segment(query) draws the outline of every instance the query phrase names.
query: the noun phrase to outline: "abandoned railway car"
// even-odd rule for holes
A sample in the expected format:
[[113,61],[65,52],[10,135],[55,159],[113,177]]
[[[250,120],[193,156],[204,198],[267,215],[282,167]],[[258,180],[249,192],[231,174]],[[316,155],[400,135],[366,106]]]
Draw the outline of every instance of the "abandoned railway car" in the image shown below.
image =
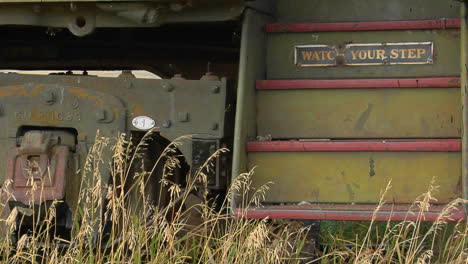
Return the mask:
[[[102,136],[115,137],[121,132],[139,140],[150,128],[157,131],[148,149],[148,155],[160,152],[171,141],[183,135],[194,135],[178,148],[185,164],[178,180],[183,181],[184,173],[199,166],[220,147],[227,147],[233,151],[217,159],[215,168],[209,175],[209,188],[214,191],[223,191],[238,174],[255,169],[252,180],[256,188],[273,181],[261,207],[244,210],[234,204],[232,210],[236,217],[317,220],[371,220],[382,190],[392,181],[387,203],[375,216],[376,220],[401,220],[419,217],[426,221],[436,220],[443,205],[459,198],[468,199],[468,99],[467,90],[468,36],[466,2],[446,0],[287,0],[253,1],[231,0],[74,1],[58,0],[24,1],[0,0],[0,68],[6,70],[39,70],[60,71],[123,70],[127,73],[115,78],[100,77],[83,74],[56,74],[44,75],[0,73],[0,183],[10,182],[10,207],[26,207],[55,200],[64,200],[65,208],[56,215],[66,227],[73,219],[83,175],[79,173],[99,130]],[[434,179],[439,188],[433,206],[422,215],[408,213],[409,205]],[[163,79],[140,79],[128,74],[128,70],[145,70],[156,74]],[[453,222],[466,220],[466,209],[461,206],[450,215]],[[45,186],[40,195],[31,195],[31,177]],[[149,182],[158,187],[160,177],[157,169]],[[108,172],[103,168],[101,181],[108,182]]]

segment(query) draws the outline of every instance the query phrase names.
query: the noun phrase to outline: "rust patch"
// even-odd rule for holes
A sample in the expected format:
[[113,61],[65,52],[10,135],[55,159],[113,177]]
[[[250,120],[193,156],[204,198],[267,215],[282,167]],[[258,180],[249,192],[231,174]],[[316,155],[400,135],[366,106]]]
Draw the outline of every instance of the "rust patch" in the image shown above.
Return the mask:
[[93,101],[95,106],[101,106],[105,105],[105,100],[102,98],[105,97],[105,94],[99,93],[90,93],[86,90],[88,89],[79,88],[73,87],[75,88],[68,88],[67,91],[68,91],[76,96],[76,97],[84,99],[84,100]]
[[134,105],[132,108],[132,114],[137,116],[140,115],[144,115],[145,113],[145,112],[142,106],[141,106],[137,104],[138,105]]
[[65,177],[69,152],[68,146],[55,146],[49,150],[49,141],[43,133],[27,133],[23,140],[24,144],[19,147],[11,149],[8,158],[6,180],[13,182],[8,187],[8,192],[14,197],[6,197],[10,200],[15,200],[27,204],[33,203],[38,204],[45,201],[63,199],[65,194]]

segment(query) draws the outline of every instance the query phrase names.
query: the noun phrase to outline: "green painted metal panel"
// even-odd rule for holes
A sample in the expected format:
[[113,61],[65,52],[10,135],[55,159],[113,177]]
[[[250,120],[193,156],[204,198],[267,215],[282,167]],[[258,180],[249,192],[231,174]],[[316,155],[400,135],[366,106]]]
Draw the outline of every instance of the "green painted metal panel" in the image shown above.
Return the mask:
[[329,89],[258,91],[257,95],[258,109],[258,135],[270,135],[274,138],[414,138],[459,138],[461,134],[461,109],[459,88],[399,88],[395,89]]
[[418,196],[426,192],[430,181],[434,178],[439,188],[434,194],[440,204],[461,196],[461,153],[433,152],[314,152],[276,152],[274,153],[249,153],[249,168],[254,168],[253,182],[255,187],[257,188],[269,182],[273,182],[266,194],[266,202],[285,202],[298,203],[303,201],[310,202],[355,203],[376,203],[390,180],[392,187],[387,196],[387,200],[396,203],[411,203]]
[[[390,88],[386,89],[338,89],[258,90],[256,95],[257,107],[257,135],[261,138],[288,139],[303,139],[307,140],[329,138],[361,139],[412,138],[461,138],[461,100],[458,88]],[[438,203],[445,203],[462,196],[461,153],[451,152],[384,152],[253,152],[248,154],[248,169],[254,169],[253,182],[256,188],[273,181],[266,195],[265,203],[299,203],[304,201],[314,203],[378,203],[382,191],[391,179],[392,186],[386,200],[395,203],[411,203],[418,196],[426,191],[433,177],[439,187],[435,194]],[[274,33],[268,33],[266,79],[345,79],[460,76],[460,31],[456,29],[443,30],[400,30],[344,32]],[[290,23],[299,22],[336,22],[413,20],[458,18],[460,4],[454,1],[424,0],[295,0],[293,5],[289,0],[277,0],[278,22]],[[416,65],[386,65],[319,67],[297,67],[294,62],[294,49],[296,45],[335,45],[377,43],[405,43],[410,42],[432,42],[434,46],[433,63]]]
[[[267,39],[262,30],[265,24],[272,22],[272,18],[251,9],[248,9],[244,17],[241,44],[241,49],[239,67],[239,73],[237,85],[237,100],[233,146],[232,182],[234,182],[239,175],[248,171],[247,164],[247,154],[245,149],[245,145],[248,140],[256,135],[256,99],[255,80],[264,78],[266,68],[265,61],[266,52],[263,48],[266,44]],[[231,205],[235,207],[235,201]],[[233,197],[237,196],[233,192]]]
[[[468,45],[467,6],[467,2],[463,3],[460,11],[461,21],[461,38],[460,42],[461,50],[460,60],[461,76],[461,99],[460,101],[463,107],[462,110],[462,128],[463,126],[462,137],[462,179],[463,199],[468,199],[468,139],[466,129],[468,125],[468,94],[467,96],[468,88],[468,70],[466,66],[468,62]],[[468,204],[465,204],[465,214],[468,214]]]
[[[270,34],[267,49],[267,60],[268,68],[267,73],[268,79],[305,79],[322,78],[326,79],[343,78],[375,78],[404,77],[445,76],[458,76],[460,72],[459,67],[460,46],[459,45],[459,30],[418,30],[416,31],[377,31],[355,32],[334,32],[312,33],[280,33]],[[418,65],[392,65],[370,66],[347,66],[325,67],[297,67],[294,63],[294,50],[296,45],[322,44],[327,45],[334,45],[352,43],[387,43],[410,42],[426,42],[431,40],[434,44],[434,60],[433,64]]]
[[280,22],[339,22],[369,21],[392,20],[405,20],[428,19],[451,18],[459,17],[459,13],[460,3],[456,1],[444,0],[345,0],[293,0],[294,4],[289,0],[278,0],[277,9]]

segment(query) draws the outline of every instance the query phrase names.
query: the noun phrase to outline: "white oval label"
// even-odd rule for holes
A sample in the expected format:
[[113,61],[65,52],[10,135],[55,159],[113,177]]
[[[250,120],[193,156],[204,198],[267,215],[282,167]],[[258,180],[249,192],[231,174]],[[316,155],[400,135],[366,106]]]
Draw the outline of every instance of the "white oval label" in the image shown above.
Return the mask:
[[135,128],[143,130],[148,130],[154,127],[155,126],[155,122],[152,118],[145,116],[138,116],[134,118],[133,117],[132,123]]

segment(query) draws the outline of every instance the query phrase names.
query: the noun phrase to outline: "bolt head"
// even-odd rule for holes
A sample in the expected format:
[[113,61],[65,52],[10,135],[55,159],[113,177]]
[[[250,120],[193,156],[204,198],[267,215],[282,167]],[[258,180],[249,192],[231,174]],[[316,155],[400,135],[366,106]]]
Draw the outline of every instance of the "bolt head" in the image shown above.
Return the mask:
[[128,80],[124,82],[124,84],[125,88],[129,89],[133,88],[133,83],[130,81]]
[[171,121],[169,120],[165,120],[162,122],[162,126],[165,128],[169,128],[171,125]]
[[212,93],[216,94],[220,92],[220,87],[217,85],[213,85],[211,89]]
[[75,109],[79,108],[80,102],[78,98],[76,97],[72,97],[71,104],[72,109]]
[[177,120],[181,122],[188,122],[189,120],[189,113],[187,112],[179,112],[177,115]]
[[161,84],[162,87],[165,91],[170,92],[174,90],[174,86],[171,84],[165,81],[164,80]]
[[56,97],[54,92],[52,91],[44,91],[41,96],[44,103],[49,105],[54,104]]
[[104,121],[106,118],[106,111],[104,110],[100,110],[96,111],[96,117],[98,121]]

